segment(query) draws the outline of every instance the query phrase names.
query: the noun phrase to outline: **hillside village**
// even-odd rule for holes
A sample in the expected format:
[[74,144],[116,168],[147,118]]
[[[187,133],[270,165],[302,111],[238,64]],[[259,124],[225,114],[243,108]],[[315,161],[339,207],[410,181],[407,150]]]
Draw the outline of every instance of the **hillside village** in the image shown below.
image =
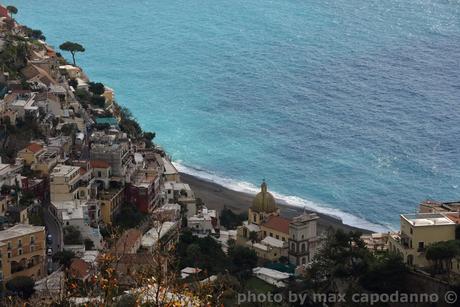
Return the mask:
[[[0,228],[0,277],[3,295],[15,297],[12,307],[23,299],[40,301],[44,306],[63,301],[75,304],[136,305],[138,301],[155,306],[168,306],[173,302],[186,306],[216,306],[226,300],[228,306],[235,304],[235,293],[249,289],[256,291],[263,289],[283,293],[284,289],[296,289],[301,293],[315,290],[306,286],[306,280],[318,280],[317,286],[330,291],[345,290],[344,284],[359,284],[367,290],[386,291],[372,276],[376,274],[391,284],[395,275],[381,272],[398,272],[409,280],[417,280],[417,291],[423,291],[428,284],[438,284],[445,290],[457,284],[460,272],[459,221],[460,204],[428,201],[421,204],[418,214],[402,215],[400,232],[366,234],[348,233],[318,227],[318,214],[305,212],[293,218],[283,217],[275,200],[264,181],[246,216],[240,217],[235,228],[220,224],[226,213],[209,209],[186,183],[182,182],[180,174],[165,151],[154,143],[155,133],[143,131],[128,109],[117,104],[115,91],[104,84],[91,81],[81,68],[66,61],[59,52],[47,44],[41,31],[31,29],[14,21],[10,10],[0,5]],[[353,262],[343,260],[357,258],[370,263],[360,272]],[[344,264],[340,275],[332,269],[335,260]],[[335,280],[335,286],[329,288],[324,285],[324,280]],[[407,287],[395,281],[393,286]],[[429,253],[430,245],[438,249]],[[364,287],[372,284],[374,289]]]

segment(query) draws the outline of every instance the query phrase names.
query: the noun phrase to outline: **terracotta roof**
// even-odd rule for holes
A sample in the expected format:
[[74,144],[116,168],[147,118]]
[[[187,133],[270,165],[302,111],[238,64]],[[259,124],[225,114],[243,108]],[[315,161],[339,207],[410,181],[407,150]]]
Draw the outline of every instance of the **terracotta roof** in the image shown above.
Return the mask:
[[109,168],[110,166],[106,161],[100,160],[94,160],[90,161],[90,164],[92,168]]
[[71,264],[69,269],[70,273],[74,278],[83,279],[89,274],[90,265],[81,259],[74,259]]
[[119,263],[133,265],[151,265],[153,261],[152,255],[149,253],[140,253],[136,254],[124,254],[117,258],[118,262]]
[[452,221],[457,224],[460,224],[460,215],[457,213],[453,213],[449,214],[446,214],[447,217]]
[[115,246],[115,248],[114,252],[121,253],[129,253],[131,249],[135,246],[136,242],[140,241],[142,238],[142,232],[136,229],[130,229],[126,231],[125,231],[117,242]]
[[278,216],[271,216],[265,223],[261,225],[261,226],[275,230],[284,233],[288,234],[289,232],[289,224],[291,220]]
[[43,148],[44,147],[39,144],[35,143],[30,143],[27,147],[27,149],[33,152],[34,153],[36,153],[42,150]]
[[48,72],[47,72],[43,69],[33,64],[29,63],[26,67],[21,70],[21,72],[28,80],[31,79],[36,78],[48,86],[51,84],[57,84],[56,80],[55,80],[50,76]]

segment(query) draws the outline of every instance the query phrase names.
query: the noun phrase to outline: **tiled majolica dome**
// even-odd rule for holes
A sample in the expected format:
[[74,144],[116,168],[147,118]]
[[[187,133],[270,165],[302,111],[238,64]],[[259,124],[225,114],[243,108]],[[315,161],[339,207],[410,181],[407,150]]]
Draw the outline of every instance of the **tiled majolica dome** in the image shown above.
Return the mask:
[[267,185],[264,180],[261,186],[261,192],[258,193],[255,197],[252,203],[251,209],[254,211],[259,212],[264,212],[269,213],[273,212],[277,210],[276,202],[275,199],[272,194],[268,192],[267,187]]

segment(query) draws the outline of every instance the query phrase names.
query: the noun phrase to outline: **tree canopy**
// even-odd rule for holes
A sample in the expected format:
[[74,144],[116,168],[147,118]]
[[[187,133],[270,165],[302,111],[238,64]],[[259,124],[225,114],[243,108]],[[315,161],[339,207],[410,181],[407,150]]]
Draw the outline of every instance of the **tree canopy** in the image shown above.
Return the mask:
[[7,9],[11,16],[12,19],[14,17],[12,16],[18,13],[18,9],[14,6],[10,5],[6,7],[8,8]]
[[105,87],[104,84],[97,82],[90,82],[89,85],[89,91],[93,93],[93,94],[98,96],[102,95],[105,91]]
[[52,258],[54,262],[55,261],[58,262],[65,267],[68,268],[70,267],[72,260],[75,256],[74,252],[67,250],[62,250],[64,251],[60,251],[54,254]]
[[29,277],[25,276],[19,276],[9,280],[6,284],[6,288],[16,294],[20,296],[21,298],[26,299],[30,298],[34,292],[34,287],[35,283],[33,279]]
[[85,52],[85,49],[81,44],[73,42],[67,41],[62,44],[59,47],[61,50],[70,52],[72,56],[73,62],[74,67],[76,64],[75,58],[75,54],[78,52]]
[[236,214],[230,209],[224,206],[224,207],[221,212],[220,218],[220,222],[222,226],[223,226],[227,229],[236,229],[236,227],[242,225],[243,221],[247,219],[247,215],[243,213],[241,214]]
[[64,244],[73,245],[83,244],[83,239],[81,233],[76,227],[72,226],[67,226],[63,228],[64,238]]
[[456,240],[452,240],[450,241],[444,241],[438,242],[431,244],[427,247],[425,255],[426,259],[432,262],[434,266],[433,266],[435,273],[441,273],[445,271],[449,271],[452,261],[454,257],[460,256],[460,241]]

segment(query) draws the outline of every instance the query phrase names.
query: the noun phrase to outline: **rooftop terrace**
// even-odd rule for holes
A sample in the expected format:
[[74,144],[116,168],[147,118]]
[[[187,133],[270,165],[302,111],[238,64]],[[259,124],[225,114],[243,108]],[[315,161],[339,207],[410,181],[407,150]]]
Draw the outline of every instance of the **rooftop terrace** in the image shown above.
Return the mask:
[[401,217],[407,221],[413,226],[429,226],[450,225],[455,225],[455,223],[447,217],[445,215],[438,213],[419,213],[417,214],[409,214],[401,215]]

